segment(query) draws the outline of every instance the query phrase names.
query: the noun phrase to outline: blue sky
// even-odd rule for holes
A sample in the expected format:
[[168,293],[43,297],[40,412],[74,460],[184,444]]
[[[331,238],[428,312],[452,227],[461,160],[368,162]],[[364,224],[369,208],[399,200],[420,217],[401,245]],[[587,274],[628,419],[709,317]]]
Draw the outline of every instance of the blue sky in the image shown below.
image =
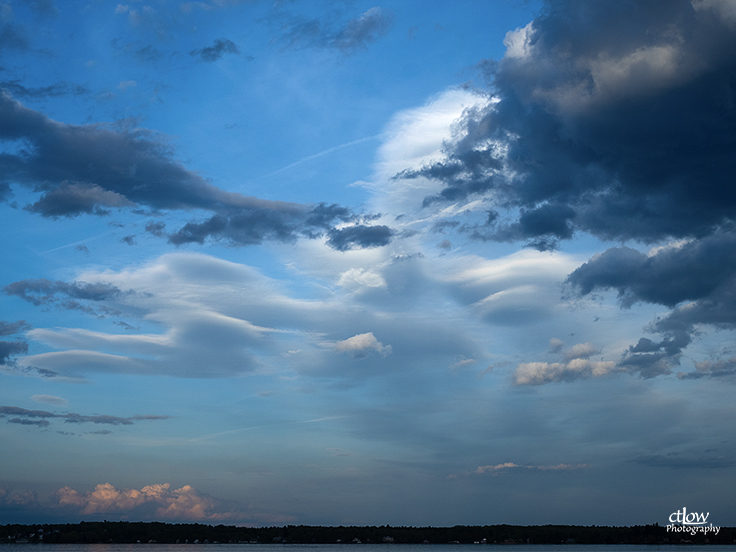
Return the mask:
[[715,525],[735,525],[736,446],[733,442],[736,304],[735,162],[736,12],[730,0],[599,3],[579,1],[342,2],[250,1],[88,3],[14,0],[0,4],[0,204],[3,254],[0,309],[0,523],[111,519],[240,524],[663,524],[676,509],[707,512]]

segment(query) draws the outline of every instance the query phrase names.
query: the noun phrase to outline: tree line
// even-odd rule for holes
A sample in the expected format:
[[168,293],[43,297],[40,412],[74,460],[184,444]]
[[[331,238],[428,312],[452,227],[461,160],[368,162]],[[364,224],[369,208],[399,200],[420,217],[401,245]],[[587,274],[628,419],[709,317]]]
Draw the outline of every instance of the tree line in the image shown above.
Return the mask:
[[353,526],[276,526],[259,528],[200,524],[175,524],[156,522],[93,521],[73,524],[0,525],[0,543],[177,543],[181,544],[240,543],[294,543],[311,544],[345,543],[486,544],[704,544],[732,544],[736,542],[736,528],[722,527],[717,534],[668,533],[667,528],[658,524],[626,527],[549,525],[536,526],[499,525],[439,527]]

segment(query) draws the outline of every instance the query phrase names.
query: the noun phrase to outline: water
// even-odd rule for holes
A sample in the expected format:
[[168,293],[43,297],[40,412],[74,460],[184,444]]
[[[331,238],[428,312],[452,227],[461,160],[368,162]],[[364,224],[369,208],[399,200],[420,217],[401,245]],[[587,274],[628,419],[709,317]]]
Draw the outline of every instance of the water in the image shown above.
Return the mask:
[[736,552],[736,545],[607,545],[561,544],[557,545],[543,544],[534,544],[506,545],[502,544],[484,545],[460,544],[0,544],[0,552],[673,552],[673,546],[687,546],[687,552]]

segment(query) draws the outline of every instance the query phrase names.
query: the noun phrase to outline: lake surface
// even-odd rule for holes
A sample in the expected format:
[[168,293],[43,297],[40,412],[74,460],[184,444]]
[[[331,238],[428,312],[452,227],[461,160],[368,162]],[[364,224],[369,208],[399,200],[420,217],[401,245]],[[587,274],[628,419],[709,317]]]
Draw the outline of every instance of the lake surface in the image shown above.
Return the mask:
[[659,551],[673,552],[673,547],[681,547],[688,552],[736,552],[736,545],[633,545],[623,544],[617,545],[551,544],[511,545],[496,544],[488,545],[462,544],[0,544],[0,552],[655,552]]

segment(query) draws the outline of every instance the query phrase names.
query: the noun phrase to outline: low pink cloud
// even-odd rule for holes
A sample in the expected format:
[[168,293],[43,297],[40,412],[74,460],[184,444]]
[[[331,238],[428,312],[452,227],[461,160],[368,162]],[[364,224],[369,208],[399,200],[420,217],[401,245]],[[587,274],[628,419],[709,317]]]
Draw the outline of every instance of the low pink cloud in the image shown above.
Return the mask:
[[293,521],[289,516],[269,514],[223,501],[202,493],[189,484],[172,490],[169,483],[148,485],[139,490],[133,489],[118,489],[110,483],[98,484],[93,491],[80,492],[68,487],[61,488],[56,494],[59,506],[77,509],[81,515],[105,514],[119,514],[123,517],[127,517],[150,520],[187,521],[206,522],[210,521],[257,522],[266,522],[275,523]]
[[541,465],[520,465],[510,462],[493,465],[479,466],[473,473],[479,474],[490,473],[496,475],[502,471],[513,469],[521,469],[545,471],[567,471],[578,470],[590,467],[588,464],[561,464],[545,466]]

